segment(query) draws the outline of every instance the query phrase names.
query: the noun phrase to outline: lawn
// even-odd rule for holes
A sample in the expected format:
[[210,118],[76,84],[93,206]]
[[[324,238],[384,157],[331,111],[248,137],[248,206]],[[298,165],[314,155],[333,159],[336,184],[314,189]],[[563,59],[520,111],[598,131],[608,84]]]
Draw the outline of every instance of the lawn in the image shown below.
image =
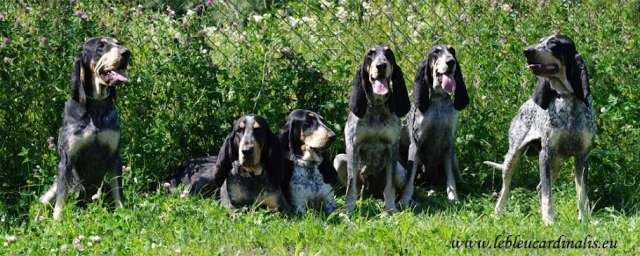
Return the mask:
[[[638,172],[640,168],[640,96],[640,1],[433,1],[418,3],[407,1],[169,1],[114,1],[91,0],[58,2],[0,1],[0,165],[0,255],[98,254],[144,255],[203,254],[428,254],[640,254]],[[455,47],[471,99],[469,107],[458,114],[457,152],[464,184],[459,184],[461,203],[449,203],[440,186],[432,196],[421,187],[416,207],[393,214],[382,213],[382,202],[370,199],[360,202],[354,214],[335,213],[327,216],[313,211],[301,218],[283,216],[259,208],[230,212],[210,198],[182,198],[159,191],[158,184],[184,159],[216,154],[234,119],[250,111],[265,116],[274,131],[284,124],[288,112],[299,107],[319,112],[341,137],[346,117],[350,82],[365,50],[375,44],[389,45],[395,52],[410,91],[417,65],[424,59],[431,45],[448,43]],[[532,95],[535,78],[524,66],[523,48],[556,31],[572,37],[588,67],[598,133],[590,157],[589,196],[593,214],[588,223],[579,224],[571,160],[563,167],[553,193],[556,223],[546,228],[542,225],[536,188],[538,176],[536,159],[522,161],[514,177],[513,190],[506,212],[498,217],[493,214],[494,198],[501,185],[500,173],[480,163],[485,160],[500,160],[506,152],[508,124],[520,105]],[[56,136],[62,121],[62,110],[69,91],[69,72],[84,39],[104,35],[115,37],[133,51],[129,84],[119,88],[117,106],[122,124],[121,153],[125,163],[124,183],[126,208],[113,210],[99,201],[82,208],[67,204],[62,222],[51,220],[51,210],[36,201],[52,182],[57,170]],[[498,248],[527,244],[548,247],[581,241],[613,248],[548,249]],[[332,156],[345,150],[342,138],[331,149]],[[344,204],[344,190],[338,190],[338,204]]]

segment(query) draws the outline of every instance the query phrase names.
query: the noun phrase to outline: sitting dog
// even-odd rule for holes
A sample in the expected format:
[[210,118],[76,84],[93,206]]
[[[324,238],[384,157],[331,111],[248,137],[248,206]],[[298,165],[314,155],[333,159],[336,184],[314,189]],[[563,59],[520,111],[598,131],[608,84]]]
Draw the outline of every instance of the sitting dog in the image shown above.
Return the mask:
[[499,214],[506,205],[510,189],[511,178],[519,158],[523,153],[532,154],[539,154],[540,182],[538,189],[540,194],[542,220],[547,225],[553,223],[554,217],[551,196],[552,179],[558,171],[563,159],[571,156],[575,157],[575,179],[579,210],[578,217],[583,223],[588,217],[589,213],[587,193],[588,155],[591,149],[596,129],[592,108],[592,99],[590,95],[586,67],[572,40],[563,35],[552,35],[541,40],[539,44],[529,47],[524,50],[528,68],[540,79],[534,96],[522,105],[511,123],[509,131],[509,148],[503,163],[483,162],[502,171],[503,184],[495,210]]
[[40,202],[47,205],[55,195],[56,199],[53,218],[57,220],[61,219],[64,203],[69,188],[79,189],[81,202],[88,202],[92,196],[97,195],[101,187],[111,192],[116,207],[123,207],[123,195],[121,185],[122,163],[118,150],[120,134],[120,125],[115,106],[116,92],[116,85],[129,81],[125,72],[132,53],[112,38],[103,37],[89,39],[83,45],[81,53],[76,57],[71,78],[71,95],[65,104],[63,122],[59,133],[57,150],[60,158],[58,169],[58,175],[51,188],[40,197]]
[[324,213],[330,214],[336,207],[336,203],[333,190],[330,184],[336,181],[336,171],[329,162],[326,150],[331,144],[335,138],[334,132],[324,124],[322,117],[316,113],[311,111],[298,109],[291,112],[288,117],[287,122],[280,131],[279,138],[286,158],[284,171],[285,179],[283,191],[291,204],[294,214],[303,215],[306,211],[305,207],[308,202],[317,207],[323,202]]
[[[455,148],[455,137],[457,117],[457,112],[465,108],[469,102],[469,98],[464,81],[461,69],[456,57],[454,48],[450,46],[439,45],[431,48],[428,57],[418,68],[414,81],[414,105],[409,113],[408,125],[410,145],[408,152],[409,163],[408,186],[413,186],[418,170],[426,169],[422,179],[421,183],[433,182],[446,174],[447,195],[449,200],[458,201],[455,180],[455,176],[459,177]],[[449,94],[453,94],[453,102],[451,99]]]
[[191,193],[208,192],[219,190],[223,206],[232,209],[252,205],[256,203],[263,204],[272,209],[289,213],[290,207],[283,195],[281,188],[283,181],[283,166],[284,158],[278,138],[273,134],[264,118],[253,114],[249,114],[238,119],[235,123],[233,131],[227,136],[216,157],[201,158],[190,160],[184,163],[176,175],[165,185],[170,186],[180,183],[188,184],[182,194],[186,195]]
[[[402,71],[396,62],[393,52],[389,47],[377,46],[367,50],[362,64],[358,68],[352,84],[352,89],[349,102],[350,112],[345,127],[345,134],[346,154],[338,154],[334,160],[334,165],[340,177],[347,177],[346,183],[347,187],[345,205],[346,211],[351,212],[354,208],[359,191],[362,187],[376,195],[383,194],[385,211],[396,211],[397,190],[401,190],[400,203],[410,202],[411,198],[410,186],[406,185],[406,171],[399,163],[399,140],[401,127],[399,119],[409,112],[410,104]],[[359,182],[363,187],[358,186]]]

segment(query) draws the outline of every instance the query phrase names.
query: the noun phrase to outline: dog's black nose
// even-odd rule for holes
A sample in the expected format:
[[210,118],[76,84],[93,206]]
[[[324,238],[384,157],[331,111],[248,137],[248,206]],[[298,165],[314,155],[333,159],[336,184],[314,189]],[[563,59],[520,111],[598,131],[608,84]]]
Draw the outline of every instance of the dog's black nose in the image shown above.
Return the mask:
[[333,131],[329,131],[328,137],[328,141],[331,142],[335,140],[337,136],[336,135]]
[[451,67],[455,65],[456,63],[455,59],[450,59],[446,61],[447,66]]
[[525,48],[524,51],[525,56],[530,56],[534,54],[535,52],[535,48],[531,47],[527,47],[529,48]]
[[131,56],[131,53],[129,49],[125,48],[123,48],[120,53],[123,59],[129,60]]
[[248,148],[250,149],[243,149],[242,151],[243,155],[248,156],[249,156],[253,155],[254,152],[253,148]]
[[384,70],[386,68],[387,64],[388,63],[380,63],[376,65],[376,68],[379,70]]

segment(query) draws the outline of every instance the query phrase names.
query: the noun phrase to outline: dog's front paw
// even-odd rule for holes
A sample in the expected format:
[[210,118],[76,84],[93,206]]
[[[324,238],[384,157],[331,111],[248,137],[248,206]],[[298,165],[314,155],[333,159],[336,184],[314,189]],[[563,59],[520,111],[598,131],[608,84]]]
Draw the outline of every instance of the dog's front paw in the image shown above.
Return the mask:
[[415,205],[415,203],[413,199],[409,198],[401,198],[398,203],[400,208],[402,209],[411,207]]

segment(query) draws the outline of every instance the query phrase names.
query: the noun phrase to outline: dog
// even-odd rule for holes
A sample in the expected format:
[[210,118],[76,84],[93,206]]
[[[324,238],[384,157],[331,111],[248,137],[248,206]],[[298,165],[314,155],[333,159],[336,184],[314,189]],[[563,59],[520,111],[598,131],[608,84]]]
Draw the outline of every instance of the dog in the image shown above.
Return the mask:
[[[448,199],[452,201],[458,201],[455,178],[459,177],[457,160],[455,150],[455,139],[457,116],[457,112],[465,108],[469,102],[469,98],[461,69],[456,57],[455,49],[451,46],[437,45],[430,49],[427,59],[422,62],[418,68],[414,81],[414,105],[411,109],[408,118],[408,127],[410,144],[408,154],[410,165],[406,168],[409,172],[407,184],[412,192],[418,170],[426,169],[421,183],[433,182],[441,179],[442,173],[446,174],[446,188]],[[449,95],[453,93],[453,101]]]
[[334,165],[340,177],[346,178],[346,187],[345,210],[349,212],[353,211],[358,194],[358,190],[366,188],[366,192],[379,196],[379,192],[382,191],[384,202],[384,210],[390,212],[396,211],[397,190],[401,190],[400,203],[405,203],[411,201],[411,193],[406,185],[406,170],[398,163],[399,140],[401,127],[400,120],[409,110],[410,104],[403,74],[395,59],[393,51],[389,47],[383,46],[375,46],[367,51],[362,64],[358,68],[352,83],[352,89],[349,102],[350,111],[345,127],[345,134],[346,154],[338,154],[334,160]]
[[509,131],[509,148],[503,163],[485,162],[484,163],[502,171],[503,183],[495,210],[496,214],[500,213],[505,207],[509,195],[511,178],[519,158],[524,152],[530,155],[539,154],[540,182],[538,187],[541,203],[541,213],[544,224],[548,225],[554,223],[554,217],[551,194],[552,179],[558,171],[563,159],[571,156],[575,157],[575,180],[578,197],[579,220],[585,222],[589,215],[587,191],[588,159],[596,130],[589,87],[587,69],[572,40],[565,36],[557,34],[542,39],[538,44],[528,47],[524,51],[528,69],[540,79],[533,97],[523,104],[511,123]]
[[208,157],[195,159],[187,161],[183,164],[176,174],[165,186],[169,187],[181,183],[188,184],[181,196],[203,192],[208,193],[219,191],[222,204],[227,208],[234,209],[259,204],[264,205],[271,209],[283,212],[290,212],[290,207],[281,190],[284,180],[283,172],[284,156],[278,138],[271,130],[265,119],[254,114],[249,114],[240,118],[235,122],[233,130],[226,138],[218,153],[217,157]]
[[294,214],[304,215],[306,211],[305,204],[310,203],[316,207],[323,203],[323,209],[326,214],[333,212],[336,207],[336,203],[333,189],[330,184],[336,182],[337,174],[330,162],[326,151],[335,139],[335,133],[323,123],[323,118],[318,114],[308,110],[297,109],[288,114],[287,123],[280,129],[279,140],[286,157],[284,171],[285,180],[283,190],[291,205]]
[[49,204],[50,200],[56,197],[53,218],[57,220],[61,219],[64,205],[68,190],[80,190],[80,202],[87,202],[98,193],[101,187],[111,192],[116,207],[123,207],[123,195],[121,186],[122,162],[118,151],[120,135],[120,124],[118,114],[115,107],[116,93],[116,85],[128,81],[126,71],[131,55],[130,50],[119,44],[116,39],[106,37],[90,38],[83,44],[81,53],[75,58],[71,80],[71,94],[65,104],[63,122],[59,132],[57,152],[60,158],[57,176],[51,188],[40,197],[40,203]]

